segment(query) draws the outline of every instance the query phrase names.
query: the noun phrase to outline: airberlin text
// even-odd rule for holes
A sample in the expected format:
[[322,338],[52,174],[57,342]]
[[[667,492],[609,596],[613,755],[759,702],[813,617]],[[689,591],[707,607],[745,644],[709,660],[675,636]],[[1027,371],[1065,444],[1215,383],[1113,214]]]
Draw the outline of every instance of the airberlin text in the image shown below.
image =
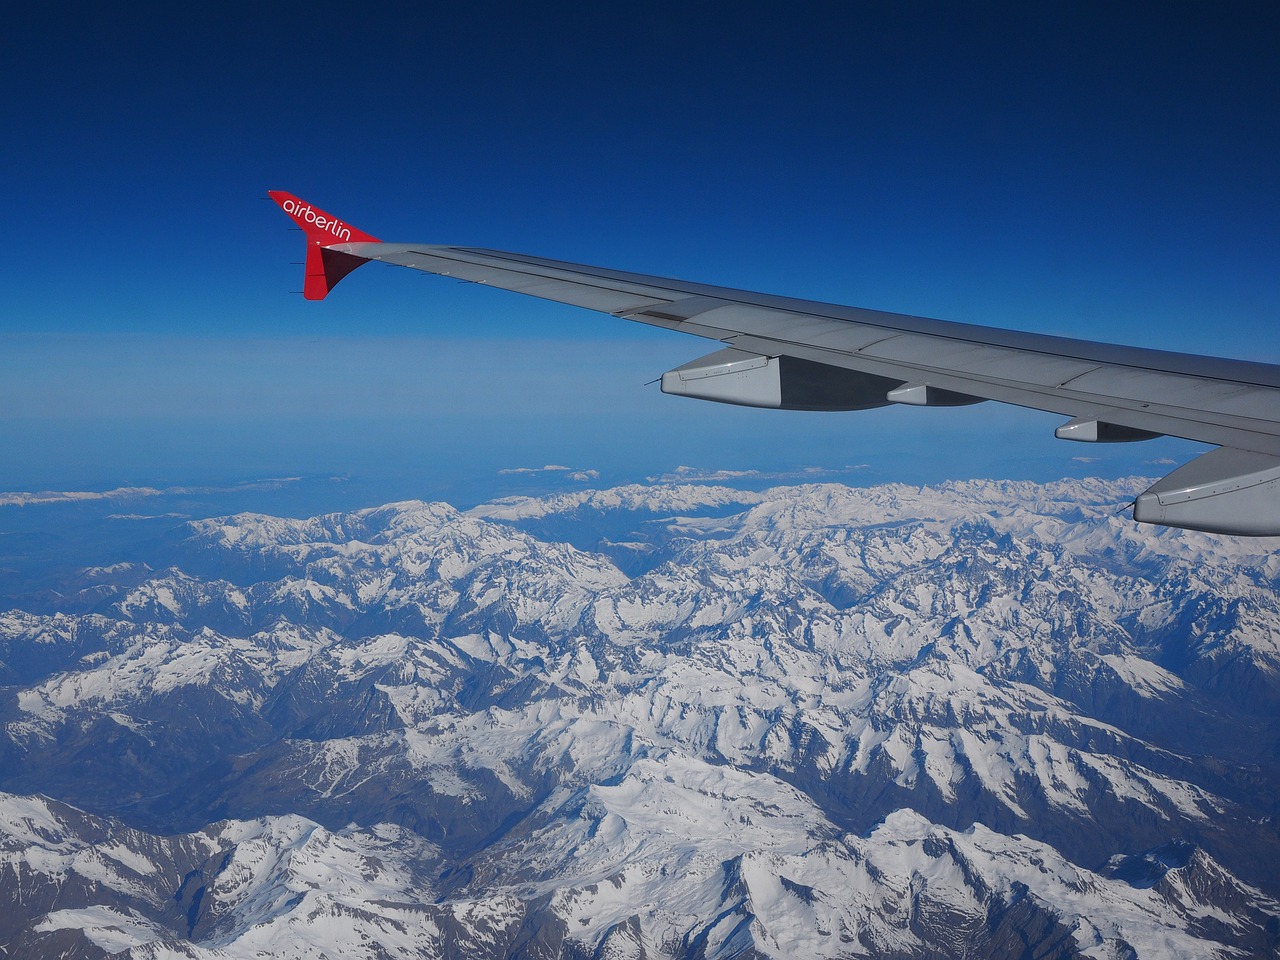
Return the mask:
[[282,206],[286,213],[307,224],[314,224],[317,228],[328,231],[331,235],[340,240],[349,240],[351,236],[351,229],[341,221],[321,214],[314,210],[308,205],[289,199],[284,202]]

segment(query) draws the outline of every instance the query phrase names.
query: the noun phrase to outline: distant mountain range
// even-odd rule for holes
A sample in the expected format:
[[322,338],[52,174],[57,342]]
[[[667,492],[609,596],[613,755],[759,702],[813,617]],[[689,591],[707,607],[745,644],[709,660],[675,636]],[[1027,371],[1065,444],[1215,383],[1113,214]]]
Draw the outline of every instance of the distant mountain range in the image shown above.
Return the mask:
[[139,556],[64,573],[0,611],[0,940],[7,957],[116,958],[596,958],[1275,957],[1280,936],[1280,544],[1137,526],[1117,513],[1144,481],[964,482],[939,487],[806,485],[757,492],[667,483],[491,502],[465,511],[413,501],[302,520],[247,514],[183,523]]

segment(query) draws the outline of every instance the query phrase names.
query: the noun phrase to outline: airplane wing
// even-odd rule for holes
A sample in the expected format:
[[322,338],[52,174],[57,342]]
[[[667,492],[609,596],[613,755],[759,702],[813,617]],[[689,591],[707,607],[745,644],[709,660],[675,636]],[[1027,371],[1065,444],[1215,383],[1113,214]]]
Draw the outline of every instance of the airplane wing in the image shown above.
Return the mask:
[[749,406],[813,410],[856,410],[888,405],[952,406],[993,400],[1060,414],[1070,419],[1055,431],[1058,438],[1088,442],[1128,442],[1166,435],[1214,444],[1216,448],[1167,476],[1135,500],[1134,520],[1233,535],[1280,535],[1280,366],[1130,347],[923,318],[758,293],[478,248],[381,242],[289,194],[271,190],[270,195],[303,230],[307,237],[306,298],[321,300],[342,277],[367,261],[379,261],[560,302],[721,342],[717,351],[665,373],[660,384],[666,393]]

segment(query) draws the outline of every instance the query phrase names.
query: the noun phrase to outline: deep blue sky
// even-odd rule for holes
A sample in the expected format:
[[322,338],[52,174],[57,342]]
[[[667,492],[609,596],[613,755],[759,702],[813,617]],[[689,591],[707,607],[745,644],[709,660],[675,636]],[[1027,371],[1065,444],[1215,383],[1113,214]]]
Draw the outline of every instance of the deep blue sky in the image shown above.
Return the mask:
[[1188,457],[1197,448],[1172,441],[1100,450],[1052,441],[1053,416],[990,408],[832,415],[755,412],[665,397],[643,383],[713,345],[579,311],[375,265],[357,272],[321,305],[299,298],[301,240],[263,191],[286,188],[383,239],[473,244],[927,316],[1278,362],[1280,299],[1280,7],[1268,4],[822,4],[742,3],[338,5],[25,5],[5,16],[2,219],[10,235],[0,272],[0,490],[287,473],[346,473],[400,478],[391,493],[431,495],[444,481],[482,484],[504,467],[563,463],[623,480],[689,464],[705,468],[857,467],[874,480],[1159,471],[1145,460]]

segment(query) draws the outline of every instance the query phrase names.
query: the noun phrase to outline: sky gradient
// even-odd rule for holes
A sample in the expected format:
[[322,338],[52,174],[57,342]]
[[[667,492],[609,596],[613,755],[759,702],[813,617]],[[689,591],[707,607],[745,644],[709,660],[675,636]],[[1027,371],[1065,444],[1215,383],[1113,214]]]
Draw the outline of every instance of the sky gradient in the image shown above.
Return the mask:
[[302,238],[263,194],[287,189],[384,240],[471,244],[783,294],[1018,329],[1278,362],[1280,12],[1271,4],[748,4],[391,4],[360,10],[338,4],[161,6],[29,5],[8,16],[4,79],[3,218],[11,232],[0,302],[0,485],[9,490],[306,472],[401,477],[388,492],[424,496],[515,467],[559,463],[627,480],[675,468],[858,471],[874,480],[1165,472],[1150,460],[1185,460],[1200,447],[1175,441],[1096,448],[1053,441],[1054,417],[997,407],[823,415],[740,410],[662,396],[647,382],[712,345],[570,308],[374,265],[356,273],[322,304],[300,299]]

